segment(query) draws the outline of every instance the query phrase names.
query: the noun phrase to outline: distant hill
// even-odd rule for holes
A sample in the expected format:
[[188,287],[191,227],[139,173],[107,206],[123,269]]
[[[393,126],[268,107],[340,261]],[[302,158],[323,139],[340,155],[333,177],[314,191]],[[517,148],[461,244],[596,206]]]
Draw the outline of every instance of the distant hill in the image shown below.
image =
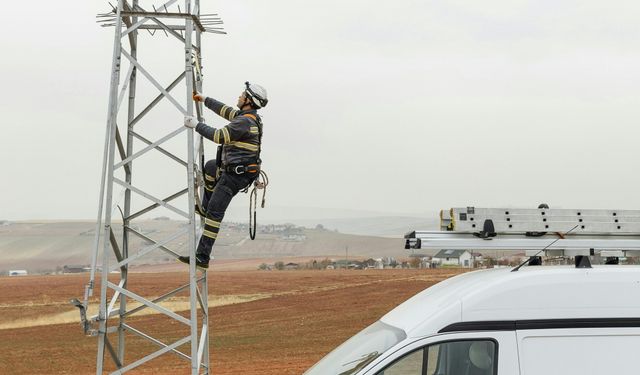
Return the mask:
[[[269,224],[292,223],[310,228],[315,228],[317,224],[321,224],[326,228],[344,233],[372,236],[379,236],[400,238],[407,232],[418,229],[423,230],[435,230],[439,228],[439,221],[437,213],[411,214],[391,214],[383,212],[360,210],[352,210],[304,207],[269,207],[264,210],[259,210],[258,217],[259,223]],[[236,222],[247,222],[248,207],[238,204],[229,208],[224,219]]]
[[[361,258],[391,256],[397,258],[403,258],[409,255],[403,248],[402,234],[408,230],[399,230],[394,238],[347,234],[328,229],[315,228],[316,224],[321,224],[326,228],[339,224],[346,229],[348,224],[345,218],[337,221],[323,220],[326,222],[313,224],[314,230],[294,225],[272,225],[260,226],[257,240],[251,241],[248,237],[248,228],[246,224],[225,223],[215,248],[215,258],[222,259],[272,258],[310,256],[343,258],[348,253],[350,257]],[[31,221],[27,222],[6,222],[0,225],[0,272],[5,272],[11,269],[26,269],[32,272],[52,271],[66,265],[88,265],[91,261],[95,224],[88,221]],[[136,228],[146,236],[159,240],[166,238],[186,223],[163,218],[159,220],[143,221],[136,223]],[[392,227],[398,228],[403,225],[398,223],[391,224],[391,220],[370,218],[351,225],[351,230],[360,232],[375,231],[382,234],[395,232]],[[157,249],[152,251],[151,256],[146,256],[137,265],[173,262],[174,258],[162,251]],[[176,252],[187,254],[183,237],[167,243],[168,247]],[[131,234],[130,240],[133,245],[133,252],[137,252],[149,244]],[[115,223],[117,237],[121,239],[121,228]]]

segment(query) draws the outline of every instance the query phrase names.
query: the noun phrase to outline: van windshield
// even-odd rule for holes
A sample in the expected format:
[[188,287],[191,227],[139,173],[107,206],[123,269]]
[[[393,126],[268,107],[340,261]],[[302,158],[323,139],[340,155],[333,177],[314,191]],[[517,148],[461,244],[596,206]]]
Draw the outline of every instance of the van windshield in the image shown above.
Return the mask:
[[387,350],[406,338],[406,333],[402,330],[379,321],[377,321],[351,338],[327,355],[320,361],[306,372],[305,375],[350,375],[355,373],[370,363]]

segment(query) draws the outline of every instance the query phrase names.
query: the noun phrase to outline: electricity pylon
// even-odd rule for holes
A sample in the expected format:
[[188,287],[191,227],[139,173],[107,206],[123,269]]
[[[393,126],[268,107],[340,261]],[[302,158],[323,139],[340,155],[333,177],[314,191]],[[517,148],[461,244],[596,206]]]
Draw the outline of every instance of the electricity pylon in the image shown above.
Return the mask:
[[[124,373],[164,354],[171,353],[189,362],[192,374],[209,373],[209,339],[207,274],[195,268],[195,253],[197,236],[201,222],[194,217],[199,186],[198,159],[202,164],[203,154],[202,139],[182,125],[183,116],[197,114],[201,121],[202,106],[191,99],[193,90],[202,91],[202,78],[200,66],[202,33],[224,33],[218,25],[223,23],[215,14],[201,15],[199,0],[168,1],[164,3],[142,7],[138,0],[120,0],[111,12],[98,15],[98,23],[115,28],[108,111],[101,180],[101,186],[90,279],[85,291],[84,301],[72,301],[80,310],[85,332],[98,338],[96,374],[102,374],[112,368],[114,374]],[[192,260],[188,270],[188,283],[153,296],[143,296],[144,291],[134,292],[136,285],[129,280],[129,268],[133,264],[141,262],[153,252],[162,251],[173,257],[180,256],[180,250],[189,254]],[[136,326],[134,316],[144,310],[153,310],[163,318],[184,324],[185,335],[178,338],[166,339]],[[167,186],[142,187],[144,178],[134,177],[134,162],[140,163],[143,155],[146,163],[140,171],[163,173],[170,163],[184,171],[184,177],[168,195],[158,192]],[[139,219],[163,208],[186,222],[165,238],[154,238],[153,233],[145,232]],[[126,344],[128,337],[137,336],[153,344],[158,349],[138,358],[130,358],[133,353]],[[162,303],[181,294],[188,295],[189,315],[180,314]],[[136,94],[143,83],[156,93],[142,110],[136,110]],[[99,274],[100,298],[98,315],[87,317],[87,306],[94,289]],[[173,57],[180,69],[176,78],[163,84],[160,76],[166,69]],[[166,45],[160,50],[148,40],[147,34],[163,36]],[[160,121],[152,116],[165,104],[176,116],[169,116],[166,107]],[[123,208],[118,203],[118,189],[122,190],[124,201]],[[143,136],[143,131],[163,134],[159,138],[152,136]],[[116,220],[112,219],[117,207],[122,217]],[[148,59],[142,58],[143,52],[150,52]],[[178,147],[178,151],[171,150],[169,143]],[[127,69],[123,80],[121,74],[126,64]],[[151,48],[141,48],[146,41]],[[149,154],[155,154],[156,159],[149,159]],[[181,349],[190,346],[188,353]]]

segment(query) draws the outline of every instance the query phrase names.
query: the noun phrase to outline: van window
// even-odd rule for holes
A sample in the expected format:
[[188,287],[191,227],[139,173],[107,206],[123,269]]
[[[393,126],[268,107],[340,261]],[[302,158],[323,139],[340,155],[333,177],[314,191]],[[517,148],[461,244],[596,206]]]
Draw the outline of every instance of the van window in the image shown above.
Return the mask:
[[423,368],[424,352],[425,352],[424,348],[420,348],[405,356],[391,365],[378,374],[383,375],[423,375]]
[[416,350],[402,357],[377,374],[378,375],[497,375],[497,345],[493,340],[483,339],[476,340],[449,341],[430,345]]

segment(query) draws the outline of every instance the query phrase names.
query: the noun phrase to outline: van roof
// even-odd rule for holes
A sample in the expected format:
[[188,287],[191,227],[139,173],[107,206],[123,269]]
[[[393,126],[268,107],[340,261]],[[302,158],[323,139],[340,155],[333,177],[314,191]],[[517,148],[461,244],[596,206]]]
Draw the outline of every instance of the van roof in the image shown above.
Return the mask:
[[484,270],[466,273],[443,281],[417,294],[381,318],[383,322],[401,328],[412,338],[434,334],[448,325],[461,322],[548,319],[601,318],[623,318],[640,316],[640,267],[607,265],[585,269],[561,266],[536,266],[524,267],[515,273],[509,268]]

